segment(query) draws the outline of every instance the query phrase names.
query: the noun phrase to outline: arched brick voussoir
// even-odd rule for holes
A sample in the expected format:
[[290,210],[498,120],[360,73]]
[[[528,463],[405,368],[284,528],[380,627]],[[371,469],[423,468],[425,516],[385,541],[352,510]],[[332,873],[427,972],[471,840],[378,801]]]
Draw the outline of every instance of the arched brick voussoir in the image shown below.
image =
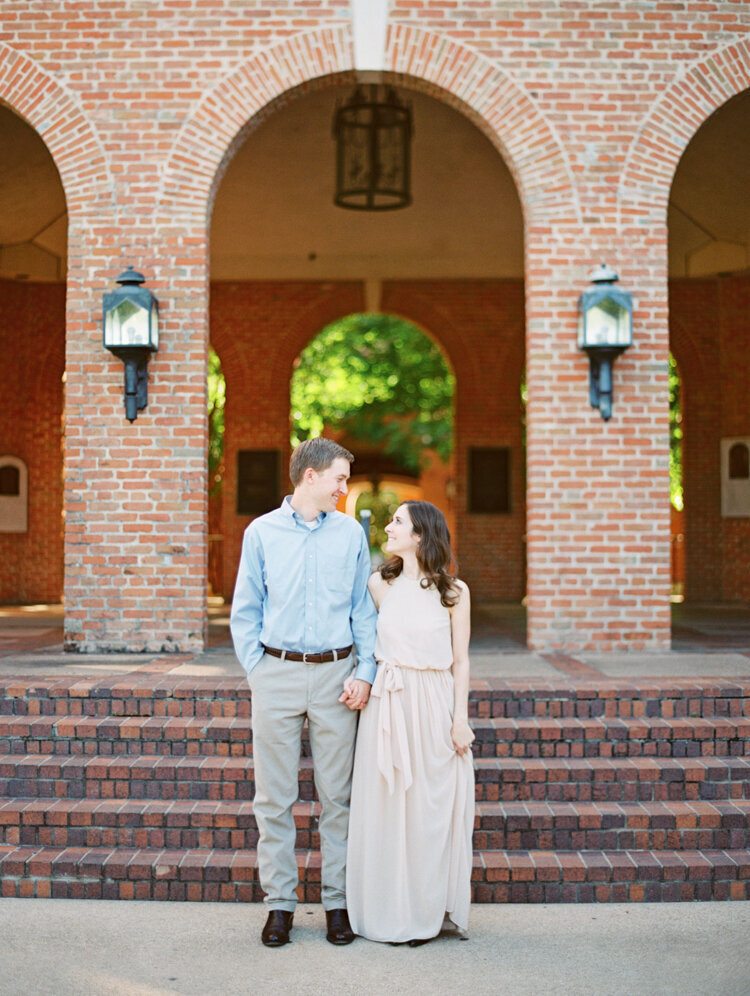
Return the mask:
[[658,99],[631,144],[621,175],[618,197],[621,224],[641,222],[645,214],[665,218],[671,185],[680,159],[691,139],[711,114],[733,97],[750,88],[750,40],[733,43],[686,69]]
[[[386,74],[404,78],[406,84],[450,104],[473,121],[500,151],[517,183],[527,221],[565,218],[580,221],[580,210],[572,174],[561,144],[546,120],[521,88],[487,59],[445,37],[412,27],[394,26],[389,30],[386,57]],[[258,53],[256,57],[240,66],[208,94],[181,128],[163,175],[161,202],[172,210],[191,215],[207,213],[212,196],[232,151],[258,122],[296,88],[326,78],[340,77],[353,71],[352,39],[348,25],[302,33]]]
[[111,197],[112,181],[106,154],[95,129],[71,94],[57,81],[30,58],[5,44],[0,42],[0,100],[30,124],[44,141],[60,174],[69,212],[75,213],[77,206],[92,208],[90,203],[104,196]]
[[351,71],[353,66],[352,38],[348,25],[297,34],[259,53],[250,61],[241,65],[207,94],[180,130],[163,174],[160,196],[162,205],[189,215],[198,213],[205,218],[212,196],[224,167],[231,158],[230,152],[245,135],[250,121],[255,125],[261,120],[259,112],[271,105],[276,109],[282,95],[313,79]]
[[395,24],[390,27],[387,40],[386,69],[400,75],[427,82],[438,91],[434,95],[449,103],[472,120],[500,152],[517,184],[527,226],[547,219],[580,222],[581,214],[579,199],[571,168],[562,144],[550,124],[527,93],[503,70],[485,57],[467,47],[444,36],[409,25]]

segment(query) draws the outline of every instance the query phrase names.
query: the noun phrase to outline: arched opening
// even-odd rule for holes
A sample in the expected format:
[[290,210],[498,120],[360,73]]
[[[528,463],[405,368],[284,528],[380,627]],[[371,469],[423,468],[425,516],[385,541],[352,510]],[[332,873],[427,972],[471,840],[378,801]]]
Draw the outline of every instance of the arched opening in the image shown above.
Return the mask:
[[[330,131],[337,103],[351,94],[351,83],[335,76],[284,95],[236,144],[216,191],[211,226],[211,341],[220,356],[227,384],[221,526],[224,565],[222,593],[231,596],[243,529],[265,501],[285,494],[289,449],[289,378],[294,360],[323,327],[349,314],[397,315],[429,333],[451,359],[456,379],[454,469],[452,503],[461,569],[477,601],[520,602],[525,592],[523,444],[519,391],[524,352],[523,219],[515,182],[498,152],[476,125],[416,80],[393,80],[414,111],[412,206],[387,212],[350,211],[334,206],[335,150]],[[476,510],[470,504],[469,482],[478,451],[501,449],[508,466],[509,501],[502,509]],[[411,483],[401,466],[383,467],[382,480]],[[355,473],[363,466],[364,451],[353,444],[358,456]],[[244,502],[252,491],[259,501]]]
[[6,513],[0,516],[0,604],[54,604],[63,601],[63,529],[62,468],[65,344],[65,294],[67,239],[66,201],[60,177],[49,151],[37,132],[9,107],[0,104],[0,293],[4,302],[0,313],[0,350],[5,358],[0,377],[0,434],[6,467],[22,467],[24,494],[5,494]]
[[223,555],[221,529],[221,503],[225,471],[224,456],[224,431],[225,427],[224,414],[226,402],[226,382],[219,356],[213,348],[209,348],[207,379],[208,441],[207,463],[208,467],[208,508],[209,512],[208,547],[208,588],[209,598],[220,595],[223,584]]
[[670,446],[670,496],[671,526],[671,568],[672,602],[680,602],[684,600],[685,579],[685,541],[684,512],[683,463],[682,396],[680,373],[676,360],[670,351],[669,360]]
[[455,378],[449,363],[437,344],[413,324],[390,314],[354,314],[335,321],[319,332],[294,360],[290,392],[291,406],[292,446],[311,436],[324,434],[337,439],[355,454],[351,482],[352,493],[340,510],[355,514],[366,508],[371,512],[371,546],[374,557],[382,557],[383,529],[399,502],[410,496],[428,499],[445,511],[451,531],[455,533],[454,411]]
[[732,441],[750,435],[750,411],[747,400],[750,384],[747,362],[747,316],[750,309],[750,206],[746,194],[750,173],[750,91],[745,91],[724,104],[705,121],[686,148],[674,176],[669,203],[670,346],[679,370],[681,428],[683,432],[682,485],[685,547],[684,596],[687,606],[710,603],[750,604],[750,510],[726,502],[722,455],[729,452]]

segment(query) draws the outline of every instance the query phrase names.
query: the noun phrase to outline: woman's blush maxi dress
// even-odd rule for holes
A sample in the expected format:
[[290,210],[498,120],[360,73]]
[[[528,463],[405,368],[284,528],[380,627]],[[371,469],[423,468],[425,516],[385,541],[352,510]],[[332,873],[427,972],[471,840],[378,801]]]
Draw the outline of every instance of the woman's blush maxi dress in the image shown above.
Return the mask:
[[441,605],[439,592],[401,575],[390,583],[380,605],[375,654],[379,666],[368,704],[360,716],[354,765],[347,861],[347,905],[353,932],[374,941],[400,942],[438,936],[446,915],[463,932],[468,928],[474,811],[474,778],[471,751],[459,756],[452,745],[451,730],[454,701],[450,610]]

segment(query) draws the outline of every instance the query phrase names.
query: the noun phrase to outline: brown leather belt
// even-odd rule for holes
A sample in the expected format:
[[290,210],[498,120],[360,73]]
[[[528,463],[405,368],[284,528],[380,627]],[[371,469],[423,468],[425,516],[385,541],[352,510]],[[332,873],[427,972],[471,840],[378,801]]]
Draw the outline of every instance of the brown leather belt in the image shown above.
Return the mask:
[[297,662],[312,663],[324,663],[344,659],[350,655],[353,645],[341,649],[315,653],[302,653],[282,650],[262,645],[265,652],[272,656]]

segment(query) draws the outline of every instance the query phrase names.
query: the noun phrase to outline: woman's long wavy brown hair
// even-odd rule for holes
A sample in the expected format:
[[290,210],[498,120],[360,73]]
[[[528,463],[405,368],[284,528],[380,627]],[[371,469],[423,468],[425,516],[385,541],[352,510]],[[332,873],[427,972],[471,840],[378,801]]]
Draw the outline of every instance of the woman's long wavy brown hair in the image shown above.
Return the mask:
[[[450,533],[443,513],[434,505],[428,501],[408,500],[400,503],[407,508],[413,531],[417,534],[420,540],[416,553],[418,564],[425,576],[420,583],[422,587],[428,588],[434,585],[439,591],[442,605],[449,608],[455,605],[460,596],[455,575],[450,573],[450,569],[456,567],[451,547]],[[380,567],[381,576],[389,582],[399,576],[403,569],[403,559],[395,554]]]

